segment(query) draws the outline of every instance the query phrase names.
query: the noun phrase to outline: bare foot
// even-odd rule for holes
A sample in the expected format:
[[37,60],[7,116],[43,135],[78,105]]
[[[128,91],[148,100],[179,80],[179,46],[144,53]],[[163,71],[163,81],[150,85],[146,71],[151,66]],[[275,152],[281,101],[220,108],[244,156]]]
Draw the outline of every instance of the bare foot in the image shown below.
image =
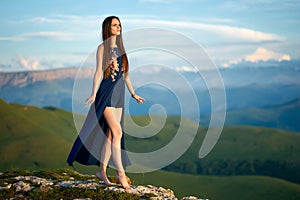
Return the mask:
[[110,186],[114,185],[110,182],[105,173],[101,173],[99,170],[96,174],[96,177],[101,180],[106,184],[104,185]]
[[131,190],[132,189],[129,184],[128,184],[126,175],[124,174],[120,175],[116,175],[116,177],[119,182],[125,190]]

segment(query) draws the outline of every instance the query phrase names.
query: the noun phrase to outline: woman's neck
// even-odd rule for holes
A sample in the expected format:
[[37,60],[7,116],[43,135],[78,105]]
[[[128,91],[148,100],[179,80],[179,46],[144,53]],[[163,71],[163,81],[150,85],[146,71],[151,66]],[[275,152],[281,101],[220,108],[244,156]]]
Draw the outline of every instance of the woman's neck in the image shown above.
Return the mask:
[[116,47],[117,46],[116,41],[116,35],[112,35],[114,36],[111,36],[111,47]]

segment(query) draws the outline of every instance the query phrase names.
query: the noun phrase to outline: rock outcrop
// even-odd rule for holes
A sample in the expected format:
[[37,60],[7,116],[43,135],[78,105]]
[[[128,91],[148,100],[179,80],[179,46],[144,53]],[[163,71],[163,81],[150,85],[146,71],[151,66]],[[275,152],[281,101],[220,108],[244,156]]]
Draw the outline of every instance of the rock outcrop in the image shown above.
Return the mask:
[[[47,178],[43,178],[36,176],[31,175],[23,176],[22,175],[9,177],[2,173],[0,175],[1,179],[0,190],[0,194],[5,190],[14,192],[14,196],[9,199],[32,199],[32,195],[26,196],[31,191],[47,192],[52,190],[56,188],[66,188],[92,190],[96,190],[100,188],[104,191],[110,191],[120,193],[129,193],[133,194],[141,199],[162,200],[176,200],[178,199],[174,194],[172,190],[161,187],[157,187],[152,185],[140,186],[132,186],[132,189],[126,192],[120,185],[116,184],[112,186],[106,186],[103,182],[98,180],[95,176],[87,176],[83,175],[85,180],[79,180],[71,176],[64,172],[61,175],[57,174],[55,179]],[[182,200],[198,200],[198,198],[193,196],[183,197]],[[82,198],[74,198],[78,200],[83,199],[87,200],[90,199],[95,199],[92,197],[88,197],[83,194]],[[62,196],[61,199],[70,199],[70,197],[66,197]]]

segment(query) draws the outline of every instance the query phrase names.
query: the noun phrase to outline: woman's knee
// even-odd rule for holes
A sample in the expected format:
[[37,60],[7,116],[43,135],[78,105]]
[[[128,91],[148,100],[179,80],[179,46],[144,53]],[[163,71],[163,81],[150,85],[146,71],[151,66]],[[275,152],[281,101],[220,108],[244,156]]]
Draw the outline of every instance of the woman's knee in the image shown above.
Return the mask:
[[111,128],[112,132],[112,139],[121,139],[122,135],[122,128],[120,126],[116,126]]
[[109,128],[106,135],[106,136],[110,141],[112,138],[112,132]]

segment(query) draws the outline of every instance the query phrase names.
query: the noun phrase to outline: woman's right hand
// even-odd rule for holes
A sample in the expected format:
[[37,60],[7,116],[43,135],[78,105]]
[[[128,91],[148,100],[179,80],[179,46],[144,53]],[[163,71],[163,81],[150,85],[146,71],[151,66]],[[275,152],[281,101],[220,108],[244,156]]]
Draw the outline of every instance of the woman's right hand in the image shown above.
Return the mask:
[[91,96],[87,98],[84,104],[86,106],[87,106],[91,104],[95,101],[95,95],[91,95]]

